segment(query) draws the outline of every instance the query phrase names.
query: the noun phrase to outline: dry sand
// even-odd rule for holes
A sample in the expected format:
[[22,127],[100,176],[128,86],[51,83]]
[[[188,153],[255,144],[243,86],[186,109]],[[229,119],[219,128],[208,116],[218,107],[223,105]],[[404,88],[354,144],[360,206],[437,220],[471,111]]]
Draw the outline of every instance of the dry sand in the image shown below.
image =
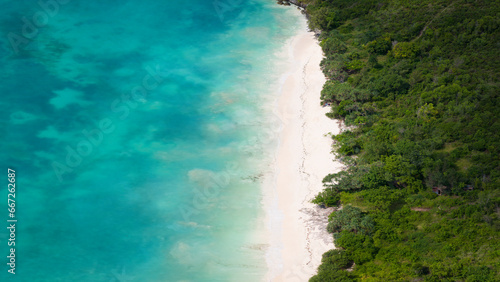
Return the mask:
[[323,253],[334,248],[332,236],[326,232],[327,216],[332,210],[322,209],[309,202],[323,188],[321,180],[329,173],[341,170],[341,164],[335,161],[331,150],[332,140],[328,133],[339,134],[339,126],[337,122],[326,117],[329,107],[320,107],[320,92],[326,80],[320,68],[320,63],[323,57],[322,51],[312,31],[307,33],[304,25],[304,31],[292,39],[288,45],[289,71],[282,85],[282,92],[277,105],[277,113],[284,124],[280,135],[280,143],[276,153],[275,166],[274,189],[271,198],[267,205],[268,223],[270,229],[270,247],[267,254],[267,263],[270,268],[265,281],[284,281],[289,282],[306,281],[315,274]]

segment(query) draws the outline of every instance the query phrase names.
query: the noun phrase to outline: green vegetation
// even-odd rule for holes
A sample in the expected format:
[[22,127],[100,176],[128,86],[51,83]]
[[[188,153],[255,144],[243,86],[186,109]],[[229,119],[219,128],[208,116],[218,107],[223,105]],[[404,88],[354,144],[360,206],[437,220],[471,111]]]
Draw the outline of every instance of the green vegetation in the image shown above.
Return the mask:
[[349,129],[334,137],[336,153],[346,166],[346,170],[324,177],[325,191],[319,194],[313,202],[327,206],[342,205],[344,209],[330,215],[328,229],[333,235],[338,249],[325,253],[317,274],[311,281],[500,281],[500,96],[499,85],[500,63],[500,1],[453,0],[301,0],[307,7],[311,28],[321,30],[320,41],[326,57],[321,65],[328,80],[321,94],[323,102],[333,105],[329,117],[343,120]]

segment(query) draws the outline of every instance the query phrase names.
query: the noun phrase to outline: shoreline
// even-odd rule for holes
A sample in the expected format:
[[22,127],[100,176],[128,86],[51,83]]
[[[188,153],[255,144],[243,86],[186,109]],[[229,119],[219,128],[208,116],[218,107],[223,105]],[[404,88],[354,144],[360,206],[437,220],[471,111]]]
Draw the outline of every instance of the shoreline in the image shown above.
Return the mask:
[[305,16],[299,33],[286,44],[288,54],[289,66],[288,72],[284,75],[280,95],[277,100],[276,111],[283,124],[279,136],[279,145],[275,152],[274,175],[272,182],[263,187],[273,186],[273,190],[265,192],[267,199],[264,204],[267,215],[267,223],[270,234],[270,245],[266,255],[268,271],[264,281],[306,281],[316,273],[323,253],[334,248],[333,237],[326,231],[327,215],[333,210],[320,208],[309,201],[323,189],[322,180],[327,174],[340,170],[342,166],[331,153],[332,139],[326,133],[339,134],[339,125],[324,115],[331,109],[328,107],[324,108],[320,106],[320,94],[326,79],[320,68],[323,53],[314,33],[308,30]]

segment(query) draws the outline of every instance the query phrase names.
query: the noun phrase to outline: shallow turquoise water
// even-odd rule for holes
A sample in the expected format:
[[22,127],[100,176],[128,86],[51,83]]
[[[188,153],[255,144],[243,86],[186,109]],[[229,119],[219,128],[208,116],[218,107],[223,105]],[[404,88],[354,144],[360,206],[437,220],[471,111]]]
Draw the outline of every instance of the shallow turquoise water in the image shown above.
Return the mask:
[[[6,228],[0,228],[0,248],[3,259],[0,281],[260,281],[266,270],[262,238],[255,235],[263,230],[260,184],[256,180],[263,170],[257,164],[266,158],[265,147],[274,141],[273,137],[256,138],[265,129],[277,126],[269,108],[277,93],[272,91],[281,71],[276,65],[276,53],[297,31],[298,12],[279,6],[273,0],[169,1],[136,0],[62,1],[45,11],[34,1],[1,1],[0,28],[2,32],[0,83],[2,132],[0,153],[4,171],[9,167],[16,171],[16,275],[7,274],[8,235]],[[8,216],[6,200],[0,200],[0,216],[6,224]],[[32,26],[34,17],[40,27]],[[8,198],[4,188],[1,197]]]

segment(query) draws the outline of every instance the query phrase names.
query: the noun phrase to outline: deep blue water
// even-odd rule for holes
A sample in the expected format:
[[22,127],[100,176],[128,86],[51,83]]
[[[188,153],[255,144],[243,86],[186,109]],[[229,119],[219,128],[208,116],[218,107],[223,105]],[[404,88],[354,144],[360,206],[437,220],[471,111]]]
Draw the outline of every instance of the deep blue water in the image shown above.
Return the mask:
[[[276,54],[287,40],[296,33],[299,14],[292,9],[276,5],[274,0],[168,1],[139,0],[51,1],[45,10],[34,0],[0,2],[0,29],[2,33],[0,53],[1,157],[5,178],[0,209],[0,251],[2,258],[0,281],[259,281],[266,272],[264,241],[253,234],[263,231],[260,183],[254,179],[262,172],[256,163],[265,159],[265,153],[255,136],[265,127],[272,126],[267,117],[274,93],[272,85],[279,77]],[[8,240],[7,168],[13,168],[16,175],[16,275],[7,273]]]

